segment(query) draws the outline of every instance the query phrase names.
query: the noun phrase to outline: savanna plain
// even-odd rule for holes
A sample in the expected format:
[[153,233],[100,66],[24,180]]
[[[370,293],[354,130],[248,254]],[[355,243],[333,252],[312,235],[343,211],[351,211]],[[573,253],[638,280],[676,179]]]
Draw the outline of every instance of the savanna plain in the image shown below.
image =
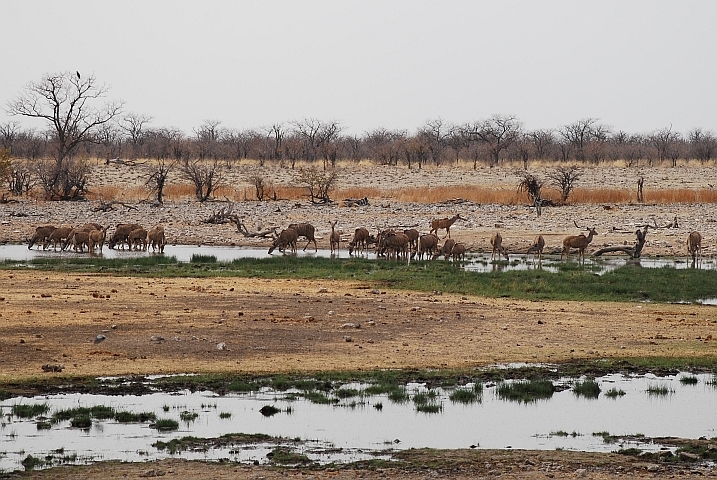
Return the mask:
[[[42,262],[7,262],[0,271],[0,390],[6,395],[49,393],[68,383],[90,391],[93,377],[191,373],[215,379],[288,377],[364,379],[390,370],[408,381],[429,378],[477,379],[489,365],[515,363],[559,365],[559,370],[588,375],[610,372],[715,372],[717,325],[716,307],[683,302],[696,299],[690,290],[717,291],[715,272],[704,269],[654,270],[636,266],[604,282],[572,257],[555,275],[535,268],[524,274],[504,272],[471,275],[445,259],[407,264],[376,257],[371,253],[351,258],[345,248],[355,229],[413,228],[428,234],[430,220],[461,214],[451,229],[451,238],[466,244],[470,252],[490,252],[490,235],[499,231],[511,256],[522,257],[538,233],[546,237],[546,254],[559,255],[563,236],[580,234],[576,225],[595,228],[598,234],[586,254],[607,247],[633,245],[636,230],[649,225],[643,256],[687,259],[686,238],[691,230],[701,231],[704,261],[711,262],[717,237],[717,198],[708,182],[715,168],[697,164],[671,168],[627,168],[618,164],[587,167],[566,205],[545,207],[540,218],[517,188],[521,176],[511,166],[473,169],[467,166],[413,168],[341,165],[330,204],[310,204],[289,170],[246,163],[228,168],[216,202],[197,203],[189,187],[178,182],[168,186],[163,206],[144,201],[144,167],[98,163],[93,167],[91,195],[88,202],[51,202],[25,197],[1,205],[0,242],[24,243],[38,225],[79,225],[90,220],[109,226],[108,235],[119,222],[135,222],[147,227],[164,225],[168,241],[163,258],[171,258],[173,245],[184,244],[268,248],[271,238],[247,236],[232,223],[214,224],[205,221],[224,207],[239,215],[248,232],[285,228],[289,223],[308,221],[315,225],[319,248],[328,249],[332,221],[343,239],[338,257],[327,259],[283,256],[232,265],[209,261],[180,265],[172,261],[129,259],[115,263],[85,254],[48,255]],[[392,461],[298,467],[186,461],[180,457],[149,463],[104,462],[6,474],[24,478],[129,478],[159,476],[170,478],[573,478],[682,478],[717,475],[712,462],[664,461],[650,456],[564,451],[418,449],[395,452]],[[256,202],[248,177],[260,173],[276,192],[276,200]],[[645,202],[635,202],[636,180],[645,178]],[[711,451],[717,448],[715,439],[686,439]],[[342,199],[365,197],[368,205],[346,206]],[[109,211],[94,208],[115,199]],[[535,165],[539,176],[553,166]]]

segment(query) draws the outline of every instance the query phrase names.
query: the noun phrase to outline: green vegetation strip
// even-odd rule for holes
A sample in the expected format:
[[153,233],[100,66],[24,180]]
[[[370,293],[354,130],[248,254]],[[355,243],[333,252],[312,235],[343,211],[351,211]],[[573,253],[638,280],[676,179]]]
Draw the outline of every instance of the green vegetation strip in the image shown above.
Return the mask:
[[649,269],[633,266],[625,266],[597,276],[589,266],[584,267],[576,263],[558,264],[559,271],[554,273],[538,270],[481,273],[462,270],[450,262],[440,261],[404,263],[392,261],[356,258],[336,259],[283,256],[266,259],[237,259],[231,262],[216,262],[209,256],[187,263],[178,262],[175,257],[152,256],[130,259],[55,259],[51,258],[35,259],[28,262],[6,261],[0,265],[4,269],[30,268],[61,271],[96,272],[101,268],[104,274],[158,277],[213,277],[222,276],[274,278],[333,279],[341,280],[364,281],[376,287],[421,291],[440,291],[457,294],[524,299],[597,301],[617,301],[690,302],[713,297],[717,280],[717,270],[679,269],[669,268]]

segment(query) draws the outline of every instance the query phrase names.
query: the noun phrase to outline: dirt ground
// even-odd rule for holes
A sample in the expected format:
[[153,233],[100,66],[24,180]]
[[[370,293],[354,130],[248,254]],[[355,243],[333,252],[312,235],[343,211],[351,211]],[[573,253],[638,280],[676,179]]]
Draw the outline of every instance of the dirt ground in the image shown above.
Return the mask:
[[[190,372],[239,372],[256,373],[389,368],[465,368],[505,362],[559,362],[572,359],[615,357],[701,357],[717,355],[717,309],[707,306],[525,301],[381,290],[367,284],[333,281],[275,280],[221,278],[143,279],[90,274],[1,271],[0,380],[67,375],[111,375]],[[135,478],[161,475],[171,478],[387,478],[493,478],[504,474],[512,478],[615,478],[623,476],[658,478],[716,474],[711,468],[667,467],[623,456],[570,452],[486,451],[413,451],[413,466],[384,469],[298,470],[258,466],[233,466],[169,460],[148,464],[106,463],[23,474],[26,478]],[[43,372],[43,365],[62,365],[62,372]]]

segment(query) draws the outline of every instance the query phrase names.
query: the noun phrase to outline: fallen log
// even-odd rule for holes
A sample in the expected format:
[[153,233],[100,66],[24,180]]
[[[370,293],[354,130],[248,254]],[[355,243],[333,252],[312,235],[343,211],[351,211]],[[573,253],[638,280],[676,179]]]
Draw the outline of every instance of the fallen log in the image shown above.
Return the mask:
[[114,201],[106,202],[100,200],[100,205],[92,209],[93,212],[99,212],[97,211],[107,212],[114,209],[114,205],[121,205],[128,209],[137,211],[138,210],[135,206],[126,204],[125,203],[113,200]]
[[644,246],[649,225],[645,225],[643,230],[638,229],[635,233],[636,235],[636,241],[635,245],[631,247],[623,246],[608,247],[598,250],[591,255],[595,257],[607,253],[617,252],[626,253],[630,258],[635,259],[640,258],[642,250]]

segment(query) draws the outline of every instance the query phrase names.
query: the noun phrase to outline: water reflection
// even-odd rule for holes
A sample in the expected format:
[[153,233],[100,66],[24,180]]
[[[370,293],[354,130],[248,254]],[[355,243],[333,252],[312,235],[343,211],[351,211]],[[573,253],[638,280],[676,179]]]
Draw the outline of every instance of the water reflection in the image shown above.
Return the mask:
[[[451,390],[431,389],[432,395],[422,383],[406,385],[406,396],[392,400],[390,394],[374,395],[330,393],[331,404],[313,403],[302,396],[302,392],[263,390],[252,394],[220,396],[208,391],[136,396],[116,396],[69,394],[9,399],[0,404],[3,419],[0,431],[0,469],[15,470],[27,455],[42,456],[61,449],[67,455],[99,460],[142,461],[169,456],[169,452],[157,450],[152,444],[186,436],[212,438],[231,433],[258,433],[313,441],[300,448],[313,459],[321,461],[348,461],[366,457],[372,451],[425,447],[446,449],[461,448],[477,445],[481,448],[566,449],[589,451],[612,451],[629,446],[655,451],[661,446],[635,440],[628,443],[606,443],[601,432],[617,435],[642,435],[649,437],[711,438],[717,436],[717,421],[707,414],[717,400],[713,375],[689,375],[695,381],[685,382],[686,374],[660,378],[650,375],[634,378],[615,374],[596,379],[601,391],[597,398],[578,397],[571,389],[573,381],[566,379],[549,399],[526,403],[501,400],[497,394],[500,384],[484,386],[478,400],[465,403],[451,400]],[[57,410],[99,405],[110,406],[118,411],[151,412],[159,417],[179,421],[179,431],[159,432],[145,423],[121,424],[113,420],[95,420],[88,430],[72,428],[67,421],[52,424],[50,429],[38,429],[37,419],[21,419],[11,414],[13,405],[45,403],[50,405],[50,415]],[[199,452],[187,451],[180,454],[184,458],[214,459],[225,458],[238,461],[265,461],[265,455],[274,445],[257,445],[211,449]],[[416,397],[421,393],[439,407],[434,414],[418,411]],[[274,405],[282,412],[267,418],[259,411],[267,405]],[[670,394],[659,395],[648,393],[656,385],[663,386]],[[613,388],[625,394],[610,398],[605,394]],[[350,385],[343,388],[365,389],[365,385]],[[575,432],[566,436],[556,432]]]

